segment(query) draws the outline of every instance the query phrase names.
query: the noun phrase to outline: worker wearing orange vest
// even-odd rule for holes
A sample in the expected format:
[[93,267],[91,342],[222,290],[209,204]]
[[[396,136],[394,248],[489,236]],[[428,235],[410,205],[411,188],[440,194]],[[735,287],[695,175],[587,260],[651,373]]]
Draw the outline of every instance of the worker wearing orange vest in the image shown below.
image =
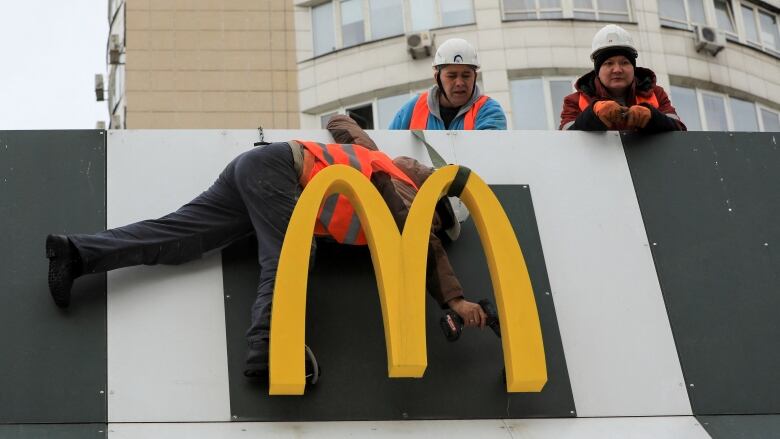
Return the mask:
[[454,38],[446,41],[437,49],[432,66],[434,71],[433,75],[436,85],[408,101],[396,114],[388,129],[437,130],[487,130],[492,129],[501,130],[506,129],[506,116],[498,102],[482,94],[476,82],[478,70],[480,66],[476,49],[464,39]]
[[[302,189],[321,170],[334,164],[344,164],[356,168],[375,185],[387,203],[398,225],[402,227],[417,189],[429,175],[405,165],[409,158],[392,160],[385,154],[356,144],[326,144],[304,141],[289,141],[252,149],[232,160],[209,189],[174,212],[158,219],[139,222],[93,234],[49,235],[46,240],[46,253],[49,260],[49,290],[56,304],[61,307],[69,306],[73,281],[82,275],[102,272],[135,265],[176,265],[200,258],[204,253],[226,246],[254,232],[257,239],[260,276],[256,298],[251,311],[251,325],[246,335],[250,346],[245,375],[254,376],[267,372],[271,306],[277,266],[288,223]],[[441,242],[433,232],[456,226],[457,220],[451,220],[448,227],[438,205],[429,244],[427,290],[442,307],[454,310],[472,327],[484,327],[487,317],[478,304],[465,300],[461,286],[452,270]],[[354,210],[343,196],[334,195],[324,201],[314,234],[330,237],[343,244],[365,244],[365,238]],[[358,132],[363,139],[368,137],[350,118],[340,117],[350,121],[346,129],[331,130],[335,137],[342,139],[345,132]]]
[[575,84],[576,92],[569,95],[564,98],[559,129],[595,131],[606,130],[627,130],[641,132],[683,131],[687,129],[680,119],[662,87],[656,85],[656,76],[651,70],[635,66],[638,54],[630,34],[618,25],[610,24],[598,31],[593,39],[591,59],[594,63],[594,70],[578,79]]

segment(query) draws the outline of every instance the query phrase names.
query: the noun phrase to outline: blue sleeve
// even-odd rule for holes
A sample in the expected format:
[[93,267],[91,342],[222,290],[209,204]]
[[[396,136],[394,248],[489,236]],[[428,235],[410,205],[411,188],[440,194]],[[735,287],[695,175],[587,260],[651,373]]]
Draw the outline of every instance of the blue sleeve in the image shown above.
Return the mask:
[[475,130],[507,130],[507,125],[506,116],[500,104],[495,100],[490,97],[479,111],[475,125]]
[[409,128],[414,107],[418,99],[418,95],[416,95],[401,107],[398,111],[389,125],[388,129],[393,130],[405,130]]

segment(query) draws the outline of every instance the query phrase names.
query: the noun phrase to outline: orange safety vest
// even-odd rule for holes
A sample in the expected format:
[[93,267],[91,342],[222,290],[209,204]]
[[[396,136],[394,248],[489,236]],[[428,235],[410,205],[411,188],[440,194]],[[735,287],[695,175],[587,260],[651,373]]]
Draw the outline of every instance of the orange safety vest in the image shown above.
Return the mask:
[[[411,179],[393,163],[391,159],[384,153],[370,150],[360,145],[344,144],[325,144],[314,142],[297,140],[301,145],[314,156],[315,160],[311,170],[308,175],[303,177],[303,184],[307,183],[320,171],[330,165],[341,164],[350,166],[358,170],[369,179],[374,172],[378,171],[387,173],[393,178],[403,181],[416,189],[418,188]],[[337,194],[333,194],[324,201],[319,211],[314,233],[319,236],[330,236],[342,244],[363,245],[367,243],[359,218],[353,207],[345,196]]]
[[[427,128],[427,124],[430,112],[429,107],[427,102],[428,98],[428,92],[424,92],[420,94],[413,110],[409,129],[414,130],[423,130]],[[486,95],[481,95],[466,113],[464,120],[464,130],[474,130],[476,120],[479,111],[488,99]]]
[[[646,103],[657,109],[659,107],[659,103],[655,94],[651,92],[649,97],[644,97],[640,95],[636,95],[636,104],[638,105],[644,103]],[[579,95],[579,106],[581,111],[584,111],[590,104],[590,100],[586,97],[584,93],[580,92]]]

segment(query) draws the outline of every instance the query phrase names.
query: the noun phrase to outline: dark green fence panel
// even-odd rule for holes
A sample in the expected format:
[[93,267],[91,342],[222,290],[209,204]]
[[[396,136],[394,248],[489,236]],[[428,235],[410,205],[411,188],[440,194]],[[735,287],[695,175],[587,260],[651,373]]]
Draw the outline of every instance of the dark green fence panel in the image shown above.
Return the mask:
[[[64,310],[57,309],[48,293],[47,280],[48,261],[45,257],[45,236],[50,233],[94,232],[105,228],[105,131],[0,131],[0,273],[0,423],[79,423],[106,422],[106,342],[105,275],[85,277],[75,285],[74,294],[81,298],[79,306]],[[30,432],[34,427],[22,427],[8,430]],[[21,433],[23,437],[48,437]],[[56,431],[70,430],[65,425]]]

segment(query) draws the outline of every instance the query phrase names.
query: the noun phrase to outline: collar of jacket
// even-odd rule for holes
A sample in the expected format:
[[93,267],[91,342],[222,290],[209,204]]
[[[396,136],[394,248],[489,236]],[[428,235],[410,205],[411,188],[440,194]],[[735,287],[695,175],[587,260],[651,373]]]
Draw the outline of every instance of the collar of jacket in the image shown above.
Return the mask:
[[[433,85],[428,91],[428,104],[429,110],[434,116],[440,120],[443,120],[440,113],[439,97],[439,90],[438,85]],[[482,95],[481,91],[478,85],[475,84],[474,92],[470,100],[460,108],[453,121],[466,113],[471,107]]]
[[[626,97],[627,102],[632,101],[636,94],[646,96],[652,93],[653,89],[656,85],[656,75],[652,70],[641,67],[635,67],[635,79],[631,85],[631,89]],[[575,83],[575,90],[583,93],[592,98],[611,98],[606,89],[597,78],[596,71],[591,71],[578,79]]]

